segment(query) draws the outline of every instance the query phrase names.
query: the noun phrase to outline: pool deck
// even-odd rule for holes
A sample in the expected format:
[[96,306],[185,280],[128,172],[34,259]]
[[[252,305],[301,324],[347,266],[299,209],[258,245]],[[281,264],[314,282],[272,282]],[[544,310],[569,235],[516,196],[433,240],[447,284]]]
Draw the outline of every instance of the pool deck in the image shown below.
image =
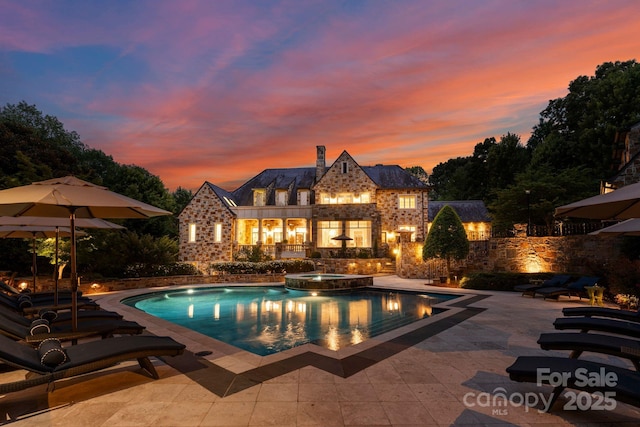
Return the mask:
[[[637,426],[640,421],[640,408],[618,403],[614,411],[601,410],[575,411],[563,410],[561,399],[550,414],[522,406],[493,406],[485,400],[501,393],[511,396],[549,394],[551,387],[510,381],[504,369],[520,355],[557,355],[566,357],[568,353],[542,351],[536,343],[540,333],[553,331],[552,322],[566,306],[584,306],[587,301],[562,297],[559,302],[521,296],[517,293],[473,291],[426,286],[423,280],[407,280],[392,276],[376,276],[373,283],[375,287],[453,293],[460,293],[466,297],[448,302],[448,312],[335,353],[309,345],[275,355],[260,357],[161,320],[119,303],[123,297],[142,292],[134,291],[96,295],[102,308],[116,310],[147,327],[148,333],[171,336],[188,346],[184,356],[153,361],[160,375],[158,381],[142,374],[135,361],[81,377],[56,382],[53,392],[42,386],[1,396],[2,423],[18,426],[369,426],[440,426],[461,425],[484,426],[512,425],[521,426]],[[586,354],[584,358],[605,363],[631,367],[630,363],[607,355]],[[24,379],[24,372],[1,369],[0,382]]]

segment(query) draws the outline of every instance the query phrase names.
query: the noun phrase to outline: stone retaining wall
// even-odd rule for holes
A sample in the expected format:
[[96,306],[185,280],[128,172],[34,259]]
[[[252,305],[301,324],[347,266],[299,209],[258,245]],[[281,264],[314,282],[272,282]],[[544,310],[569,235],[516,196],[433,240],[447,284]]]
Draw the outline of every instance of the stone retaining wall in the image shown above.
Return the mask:
[[[186,276],[151,277],[145,278],[134,278],[88,282],[81,281],[79,288],[84,294],[136,289],[171,286],[178,285],[201,284],[234,283],[284,283],[284,274],[224,274],[220,275]],[[37,292],[46,291],[53,291],[55,287],[53,279],[48,279],[38,278],[37,287]],[[68,279],[62,279],[59,284],[59,289],[70,290],[70,284]],[[31,278],[28,281],[30,291],[32,289]]]
[[[569,272],[577,274],[591,274],[590,267],[606,264],[620,257],[620,237],[580,235],[582,236],[493,238],[482,242],[472,242],[471,251],[467,259],[460,262],[452,262],[452,273],[460,276],[464,273],[472,271],[495,272]],[[438,273],[442,268],[442,260],[439,267],[434,267],[434,261],[422,261],[422,243],[403,242],[397,264],[398,276],[405,278],[421,278],[430,279],[438,277]]]

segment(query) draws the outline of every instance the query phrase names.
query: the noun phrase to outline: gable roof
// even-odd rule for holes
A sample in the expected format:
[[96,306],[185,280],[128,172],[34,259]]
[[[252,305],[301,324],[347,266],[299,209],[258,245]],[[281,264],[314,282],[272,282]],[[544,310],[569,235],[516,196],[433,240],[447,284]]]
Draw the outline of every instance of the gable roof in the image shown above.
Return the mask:
[[233,194],[209,182],[204,183],[213,191],[227,208],[231,208],[235,202]]
[[400,189],[405,188],[426,189],[427,185],[414,176],[405,171],[404,169],[397,165],[383,165],[379,164],[374,166],[361,166],[362,170],[366,173],[379,188],[384,189]]
[[[290,190],[291,199],[297,197],[297,189],[310,189],[315,181],[316,167],[307,167],[305,168],[294,168],[266,169],[259,174],[252,178],[240,187],[232,192],[235,202],[240,206],[253,204],[253,189],[281,189]],[[268,196],[267,204],[273,204],[275,195],[271,192]]]
[[460,218],[462,222],[490,222],[491,220],[483,201],[479,200],[469,200],[465,201],[428,201],[428,222],[432,222],[439,211],[446,205],[448,205],[454,209]]

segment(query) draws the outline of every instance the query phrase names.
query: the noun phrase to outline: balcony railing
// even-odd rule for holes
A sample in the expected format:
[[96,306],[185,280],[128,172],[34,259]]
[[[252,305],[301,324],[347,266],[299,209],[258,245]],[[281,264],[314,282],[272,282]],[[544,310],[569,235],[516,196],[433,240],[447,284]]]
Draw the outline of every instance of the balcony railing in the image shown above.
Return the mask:
[[581,223],[558,223],[551,227],[544,225],[530,225],[527,234],[526,225],[520,229],[515,227],[511,228],[500,228],[494,227],[491,231],[491,237],[498,238],[516,237],[522,234],[536,237],[559,236],[585,235],[603,228],[608,225],[598,222],[585,222]]

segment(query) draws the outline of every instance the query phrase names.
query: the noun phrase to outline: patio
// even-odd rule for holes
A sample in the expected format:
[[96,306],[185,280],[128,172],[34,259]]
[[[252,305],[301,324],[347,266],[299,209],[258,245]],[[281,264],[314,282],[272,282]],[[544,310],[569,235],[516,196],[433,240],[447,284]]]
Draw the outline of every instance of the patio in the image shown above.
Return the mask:
[[[166,360],[167,364],[154,360],[161,378],[155,381],[138,373],[134,362],[80,378],[58,382],[51,393],[44,386],[0,397],[3,422],[16,418],[15,426],[47,425],[82,426],[353,426],[546,425],[638,425],[640,409],[619,403],[614,411],[570,411],[557,404],[551,414],[539,413],[537,409],[514,405],[498,406],[491,404],[491,398],[500,393],[506,396],[547,393],[551,388],[510,381],[504,369],[520,355],[551,355],[535,343],[541,332],[551,332],[553,319],[561,316],[562,307],[588,304],[585,300],[561,298],[560,302],[526,298],[513,293],[456,290],[425,286],[423,280],[407,280],[392,276],[374,277],[374,287],[467,293],[466,301],[451,304],[450,317],[435,316],[426,321],[420,335],[409,329],[398,330],[394,336],[411,336],[414,341],[404,345],[392,344],[393,336],[385,336],[386,340],[370,340],[356,349],[350,348],[338,354],[305,346],[282,354],[262,357],[238,350],[120,304],[119,299],[136,291],[95,295],[102,307],[119,311],[128,319],[144,324],[150,333],[170,336],[187,345],[188,355]],[[619,365],[625,363],[605,355],[586,354],[584,358]],[[20,379],[24,372],[1,370],[0,381]]]

